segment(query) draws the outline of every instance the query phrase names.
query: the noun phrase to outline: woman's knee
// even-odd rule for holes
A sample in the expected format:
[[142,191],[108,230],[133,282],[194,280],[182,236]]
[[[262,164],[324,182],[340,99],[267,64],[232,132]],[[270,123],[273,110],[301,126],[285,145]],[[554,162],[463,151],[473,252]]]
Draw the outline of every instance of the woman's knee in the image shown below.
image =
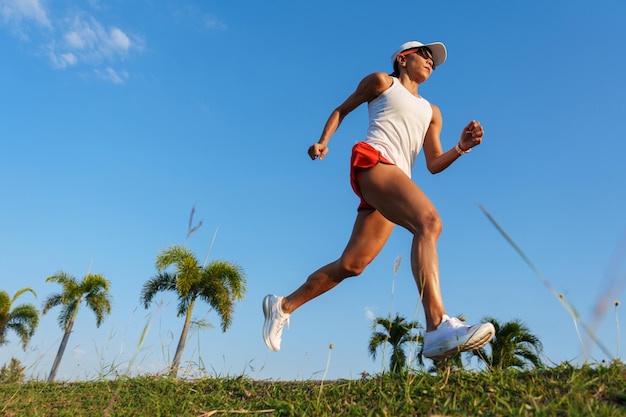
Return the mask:
[[357,276],[361,274],[369,264],[373,260],[368,258],[362,257],[354,258],[356,257],[342,257],[336,262],[336,266],[338,270],[338,274],[342,279]]
[[426,236],[430,236],[439,237],[441,233],[443,228],[443,224],[441,219],[438,213],[434,210],[421,216],[419,223],[419,229],[417,232]]

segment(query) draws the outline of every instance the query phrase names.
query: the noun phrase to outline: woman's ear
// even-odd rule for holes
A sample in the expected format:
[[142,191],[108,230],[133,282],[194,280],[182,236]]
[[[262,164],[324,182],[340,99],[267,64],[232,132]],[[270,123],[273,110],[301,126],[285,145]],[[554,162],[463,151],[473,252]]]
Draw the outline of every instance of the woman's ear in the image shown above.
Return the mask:
[[406,66],[406,56],[404,55],[400,55],[397,57],[398,65],[404,67]]

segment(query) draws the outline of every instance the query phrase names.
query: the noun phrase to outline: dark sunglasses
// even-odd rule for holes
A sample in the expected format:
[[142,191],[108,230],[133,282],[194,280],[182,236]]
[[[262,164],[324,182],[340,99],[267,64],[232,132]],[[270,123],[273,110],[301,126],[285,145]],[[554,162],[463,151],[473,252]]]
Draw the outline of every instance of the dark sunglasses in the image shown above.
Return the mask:
[[418,49],[405,51],[400,54],[400,56],[404,56],[409,55],[414,53],[419,55],[425,59],[430,59],[432,62],[432,68],[435,69],[434,58],[430,49],[426,47],[419,47]]

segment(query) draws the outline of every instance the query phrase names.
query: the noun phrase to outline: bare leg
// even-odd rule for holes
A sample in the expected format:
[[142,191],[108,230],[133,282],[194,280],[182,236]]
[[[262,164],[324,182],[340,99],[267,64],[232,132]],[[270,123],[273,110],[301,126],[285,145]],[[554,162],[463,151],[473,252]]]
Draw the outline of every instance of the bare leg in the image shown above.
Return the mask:
[[440,289],[438,257],[436,247],[442,228],[441,220],[434,206],[418,186],[397,167],[393,165],[379,164],[373,167],[359,172],[358,177],[359,185],[365,199],[389,220],[409,230],[413,235],[411,255],[411,263],[413,275],[421,295],[426,317],[427,331],[435,330],[445,313],[444,305]]
[[359,210],[351,237],[343,253],[339,259],[321,268],[309,276],[305,283],[291,294],[283,299],[282,309],[284,313],[291,313],[303,304],[331,289],[340,283],[343,279],[359,275],[365,268],[378,254],[386,242],[393,229],[394,224],[381,215],[377,210]]

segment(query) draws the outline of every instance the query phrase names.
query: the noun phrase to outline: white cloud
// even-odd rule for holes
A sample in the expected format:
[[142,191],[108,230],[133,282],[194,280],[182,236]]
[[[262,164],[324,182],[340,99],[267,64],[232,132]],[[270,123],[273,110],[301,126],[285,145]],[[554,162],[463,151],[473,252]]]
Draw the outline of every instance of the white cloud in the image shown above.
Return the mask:
[[68,45],[75,48],[80,49],[84,48],[85,47],[85,43],[83,39],[77,32],[73,31],[72,31],[65,34],[64,38]]
[[187,4],[181,4],[172,12],[172,16],[175,22],[193,27],[199,26],[203,29],[214,30],[222,30],[227,29],[227,25],[216,17],[210,14],[203,14],[199,7],[197,5]]
[[93,70],[97,76],[103,80],[111,82],[115,84],[124,84],[129,77],[128,73],[125,71],[116,71],[110,67],[107,67],[104,71],[97,69]]
[[211,15],[205,15],[203,19],[203,24],[206,29],[225,29],[227,28],[226,24],[225,24],[213,16]]
[[113,68],[109,67],[103,71],[98,69],[94,70],[95,74],[101,79],[103,80],[112,82],[114,84],[124,84],[128,78],[128,73],[125,71],[115,71]]
[[131,42],[127,35],[123,31],[116,27],[113,27],[110,31],[110,38],[111,44],[114,50],[119,50],[128,51],[131,46]]
[[365,307],[365,316],[368,321],[373,321],[376,317],[376,315],[372,309],[368,307]]
[[75,55],[79,61],[91,64],[98,64],[104,61],[112,61],[124,59],[132,48],[140,49],[140,42],[134,43],[126,33],[119,28],[114,26],[108,28],[92,16],[84,13],[76,15],[63,29],[64,33],[60,45],[54,48],[57,53],[61,54],[69,52]]
[[75,55],[71,53],[65,53],[57,55],[51,51],[49,55],[52,63],[54,67],[59,69],[63,69],[67,67],[77,65],[77,59]]
[[5,22],[9,23],[18,24],[24,21],[33,21],[47,28],[51,28],[51,24],[41,0],[0,0],[0,15]]
[[102,1],[100,0],[87,0],[87,1],[92,8],[98,10],[104,9],[103,8]]
[[[141,51],[145,48],[143,39],[124,30],[118,26],[105,24],[86,11],[73,9],[70,17],[58,18],[48,13],[44,6],[45,0],[0,0],[0,26],[3,22],[23,40],[38,43],[36,50],[44,52],[55,69],[64,69],[83,66],[92,67],[99,78],[118,84],[124,83],[128,78],[128,72],[112,70],[111,65],[127,59],[133,51]],[[100,3],[96,0],[92,0],[89,4],[97,9]]]

